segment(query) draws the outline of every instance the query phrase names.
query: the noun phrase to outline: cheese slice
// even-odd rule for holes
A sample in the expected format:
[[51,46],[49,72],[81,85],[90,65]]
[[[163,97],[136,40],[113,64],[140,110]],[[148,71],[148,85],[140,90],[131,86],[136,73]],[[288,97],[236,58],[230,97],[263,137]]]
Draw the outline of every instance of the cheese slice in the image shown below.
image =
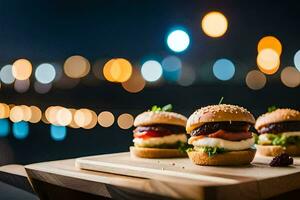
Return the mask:
[[[212,138],[204,137],[206,138],[201,138],[197,140],[193,140],[192,145],[195,147],[216,147],[223,148],[227,150],[233,150],[231,151],[238,150],[243,150],[251,148],[252,145],[254,145],[255,140],[253,137],[245,140],[237,141],[231,141],[218,138]],[[189,141],[192,140],[190,137]]]
[[186,142],[187,140],[186,134],[173,134],[171,135],[170,135],[162,137],[153,137],[145,139],[141,138],[134,138],[133,140],[134,144],[138,145],[139,146],[155,146],[165,144],[173,144],[180,141],[181,142]]

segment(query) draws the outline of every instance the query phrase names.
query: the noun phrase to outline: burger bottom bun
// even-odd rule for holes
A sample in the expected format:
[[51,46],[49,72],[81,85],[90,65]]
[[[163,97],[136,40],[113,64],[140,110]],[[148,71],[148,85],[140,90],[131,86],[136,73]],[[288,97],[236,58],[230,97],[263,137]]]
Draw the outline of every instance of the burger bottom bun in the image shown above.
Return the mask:
[[293,145],[289,145],[285,147],[274,145],[256,145],[256,147],[258,154],[266,156],[273,156],[273,157],[281,154],[282,153],[286,153],[290,155],[291,156],[299,156],[300,154],[300,146]]
[[186,153],[182,153],[182,152],[176,149],[167,149],[153,148],[149,148],[137,147],[131,146],[130,148],[130,152],[131,156],[135,157],[148,158],[168,158],[183,157],[187,157]]
[[217,166],[238,165],[246,165],[251,163],[254,158],[256,150],[254,149],[246,149],[248,150],[236,151],[232,151],[224,153],[219,154],[209,157],[207,153],[203,152],[195,151],[188,152],[188,155],[190,159],[193,163],[198,165],[213,166]]

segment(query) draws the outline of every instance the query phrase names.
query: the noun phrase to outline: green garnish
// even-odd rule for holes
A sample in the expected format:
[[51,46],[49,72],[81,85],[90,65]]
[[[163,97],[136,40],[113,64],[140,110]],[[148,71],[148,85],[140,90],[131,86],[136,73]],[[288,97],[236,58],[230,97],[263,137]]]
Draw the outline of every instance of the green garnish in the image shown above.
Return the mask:
[[218,105],[222,104],[224,97],[222,96],[218,104]]
[[209,157],[213,157],[212,156],[226,152],[227,151],[223,148],[217,147],[202,147],[194,149],[197,151],[201,151],[207,153]]
[[269,107],[268,107],[267,111],[268,109],[268,112],[272,112],[276,110],[278,108],[274,105]]
[[257,144],[261,144],[262,145],[266,144],[273,145],[283,146],[292,145],[296,145],[300,146],[300,138],[299,136],[295,136],[287,137],[285,135],[279,134],[266,134],[266,136],[268,140],[267,144],[266,141],[260,141],[258,138]]
[[193,146],[188,144],[184,142],[178,142],[178,150],[182,153],[187,153],[185,152],[189,151],[193,149]]
[[151,111],[157,112],[161,111],[170,112],[174,109],[173,108],[172,104],[168,104],[162,107],[158,107],[157,105],[152,106]]

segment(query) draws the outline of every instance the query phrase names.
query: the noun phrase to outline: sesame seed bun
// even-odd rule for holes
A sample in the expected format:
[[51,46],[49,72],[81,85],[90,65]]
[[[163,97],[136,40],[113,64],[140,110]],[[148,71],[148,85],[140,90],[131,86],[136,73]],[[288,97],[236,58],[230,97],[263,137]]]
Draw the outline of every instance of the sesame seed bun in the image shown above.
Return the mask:
[[153,148],[149,148],[137,147],[131,146],[130,148],[130,152],[131,156],[135,157],[148,158],[168,158],[183,157],[187,157],[187,154],[182,152],[177,149],[167,149]]
[[285,109],[277,109],[274,111],[267,113],[264,114],[259,117],[258,118],[255,124],[255,128],[258,130],[263,127],[267,125],[272,123],[276,123],[288,121],[300,121],[300,112],[296,110],[287,108]]
[[273,157],[279,155],[284,152],[290,155],[291,156],[299,156],[300,154],[300,146],[292,145],[288,145],[285,147],[274,145],[256,145],[257,153],[261,155],[267,156],[271,156]]
[[213,122],[237,121],[243,122],[247,122],[250,124],[254,124],[255,120],[253,116],[249,111],[242,107],[234,105],[221,104],[219,105],[213,105],[207,106],[197,110],[189,117],[187,122],[186,129],[188,133],[206,123]]
[[156,124],[161,124],[176,125],[185,127],[187,119],[186,117],[180,114],[172,112],[158,111],[148,111],[140,114],[136,117],[134,121],[134,125],[135,127],[140,126],[146,126]]
[[203,152],[194,151],[188,152],[188,155],[190,159],[194,164],[208,166],[217,166],[238,165],[246,165],[251,163],[254,158],[256,150],[252,149],[247,149],[249,150],[236,151],[232,151],[224,153],[219,154],[209,157],[207,153]]

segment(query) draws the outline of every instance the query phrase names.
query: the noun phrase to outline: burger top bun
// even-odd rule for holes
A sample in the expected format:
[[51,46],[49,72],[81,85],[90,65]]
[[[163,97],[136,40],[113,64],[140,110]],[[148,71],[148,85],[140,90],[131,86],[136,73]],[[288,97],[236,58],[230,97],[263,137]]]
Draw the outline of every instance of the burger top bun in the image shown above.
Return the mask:
[[136,117],[134,121],[134,125],[135,127],[140,126],[146,126],[156,124],[161,124],[176,125],[185,127],[187,119],[186,117],[180,114],[172,112],[160,111],[147,111],[140,114]]
[[188,119],[186,129],[188,133],[206,123],[213,122],[238,121],[243,122],[247,122],[251,124],[255,124],[255,120],[253,116],[249,111],[242,107],[234,105],[221,104],[219,105],[212,105],[204,107],[195,111]]
[[287,121],[300,121],[300,112],[296,110],[292,109],[284,108],[286,109],[277,109],[274,111],[267,113],[264,114],[259,117],[256,122],[255,127],[258,130],[262,127],[272,123],[275,123]]

